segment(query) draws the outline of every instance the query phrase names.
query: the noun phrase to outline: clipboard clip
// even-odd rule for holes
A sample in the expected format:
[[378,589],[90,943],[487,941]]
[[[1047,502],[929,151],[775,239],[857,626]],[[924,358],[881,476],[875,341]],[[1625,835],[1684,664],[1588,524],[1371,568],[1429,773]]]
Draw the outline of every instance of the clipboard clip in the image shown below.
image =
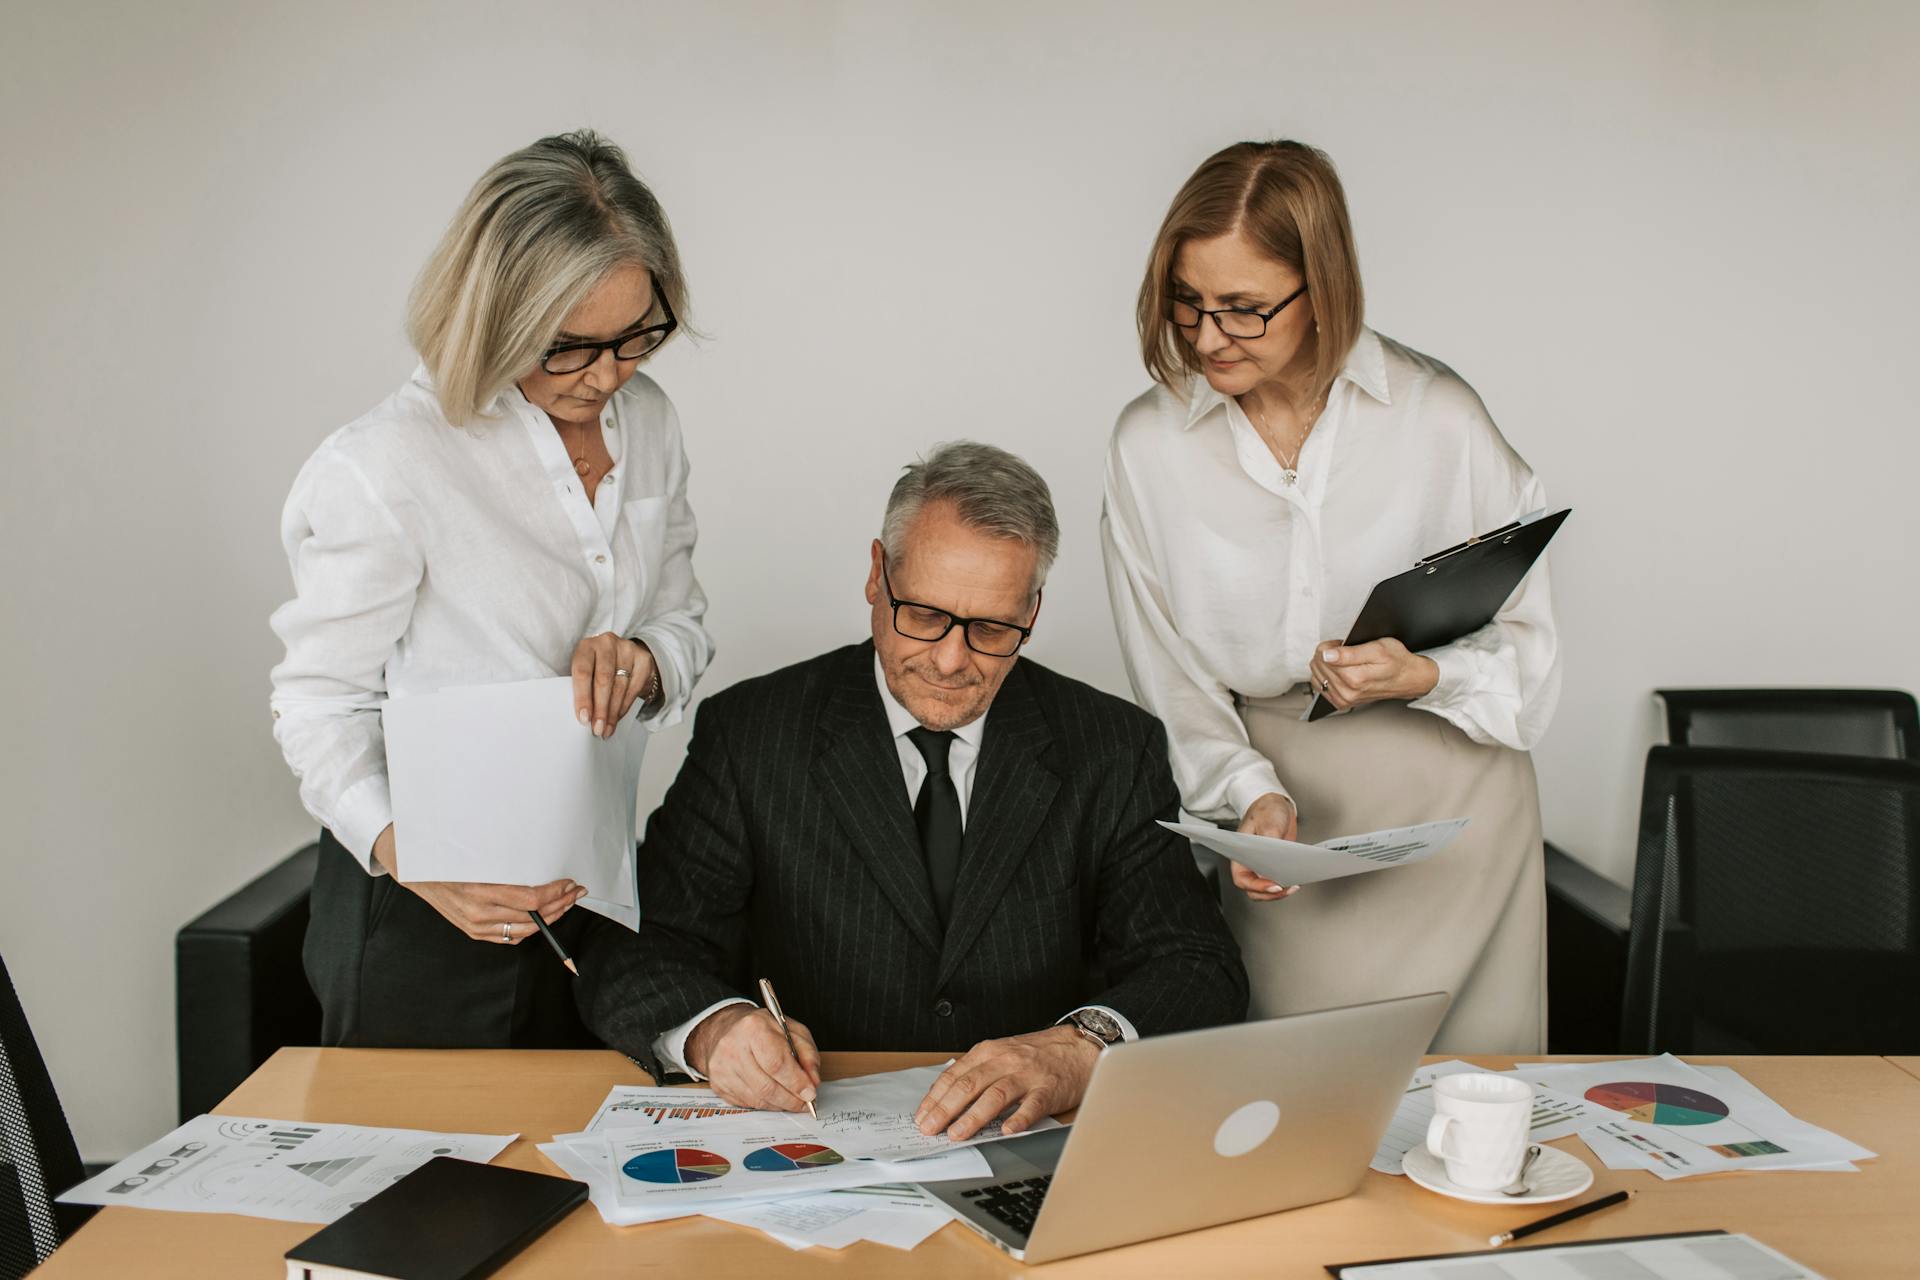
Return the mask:
[[1438,562],[1476,546],[1497,538],[1504,542],[1510,542],[1515,531],[1539,518],[1545,509],[1531,513],[1519,519],[1450,547],[1415,562],[1414,569],[1427,568],[1431,574]]

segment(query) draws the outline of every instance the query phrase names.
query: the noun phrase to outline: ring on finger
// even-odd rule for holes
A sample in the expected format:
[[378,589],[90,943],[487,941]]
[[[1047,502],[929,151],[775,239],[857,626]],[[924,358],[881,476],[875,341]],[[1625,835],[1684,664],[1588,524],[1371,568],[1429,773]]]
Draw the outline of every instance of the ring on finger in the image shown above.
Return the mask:
[[632,675],[629,670],[622,668],[616,668],[615,673],[615,678],[628,678]]
[[503,923],[501,927],[502,931],[501,942],[511,942],[511,933],[512,927],[511,923]]
[[1330,680],[1323,678],[1318,681],[1323,692],[1330,692]]

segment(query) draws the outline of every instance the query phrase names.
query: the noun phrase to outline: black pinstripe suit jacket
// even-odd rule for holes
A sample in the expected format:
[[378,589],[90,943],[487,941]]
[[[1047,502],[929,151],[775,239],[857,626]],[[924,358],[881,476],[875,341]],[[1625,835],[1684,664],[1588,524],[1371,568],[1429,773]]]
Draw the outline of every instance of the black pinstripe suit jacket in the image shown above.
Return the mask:
[[580,1000],[590,1026],[611,1045],[652,1066],[652,1040],[726,996],[756,997],[754,978],[770,977],[790,1014],[809,1025],[823,1049],[962,1050],[982,1039],[1042,1029],[1083,1003],[1107,1004],[1123,1013],[1143,1035],[1242,1019],[1248,990],[1238,950],[1183,841],[1154,824],[1178,808],[1160,723],[1137,707],[1022,658],[1008,675],[991,708],[972,784],[953,917],[943,930],[936,914],[902,771],[875,683],[872,643],[860,643],[733,687],[703,702],[680,774],[648,824],[638,863],[643,922],[637,936],[617,927],[596,930],[583,955]]

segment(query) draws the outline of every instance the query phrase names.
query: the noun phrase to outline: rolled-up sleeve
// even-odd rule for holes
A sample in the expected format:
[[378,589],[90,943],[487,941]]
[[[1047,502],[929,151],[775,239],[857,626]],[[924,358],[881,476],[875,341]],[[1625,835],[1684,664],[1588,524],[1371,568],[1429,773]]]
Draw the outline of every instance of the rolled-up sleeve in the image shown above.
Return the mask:
[[271,625],[286,647],[286,658],[272,671],[274,735],[299,782],[302,804],[373,874],[383,873],[371,857],[373,843],[392,819],[380,710],[386,695],[386,666],[411,620],[424,569],[424,559],[358,466],[340,449],[329,444],[313,456],[298,476],[283,512],[280,532],[294,580],[295,597],[273,613]]

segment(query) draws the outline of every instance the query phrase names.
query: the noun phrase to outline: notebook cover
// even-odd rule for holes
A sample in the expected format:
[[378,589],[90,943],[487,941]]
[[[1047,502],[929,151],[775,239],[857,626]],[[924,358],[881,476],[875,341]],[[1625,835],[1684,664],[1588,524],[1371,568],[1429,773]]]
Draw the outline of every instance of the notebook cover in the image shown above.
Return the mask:
[[543,1174],[447,1157],[436,1157],[284,1254],[288,1263],[362,1271],[399,1280],[468,1280],[489,1275],[588,1198],[588,1188],[584,1183]]

